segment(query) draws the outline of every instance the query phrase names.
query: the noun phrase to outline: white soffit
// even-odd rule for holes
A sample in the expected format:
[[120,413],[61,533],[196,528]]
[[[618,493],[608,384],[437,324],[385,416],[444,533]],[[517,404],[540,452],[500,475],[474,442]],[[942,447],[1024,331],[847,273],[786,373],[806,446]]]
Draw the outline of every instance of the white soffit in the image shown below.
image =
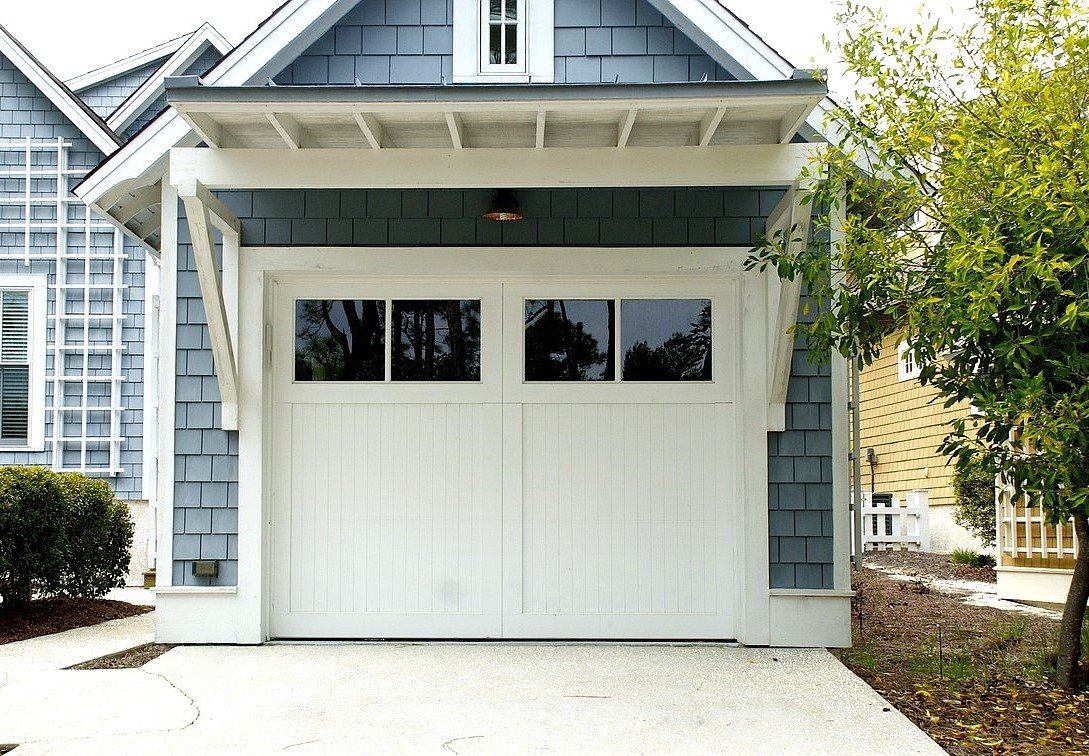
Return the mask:
[[825,94],[824,85],[818,82],[797,80],[773,82],[725,82],[667,85],[559,85],[547,87],[453,87],[271,88],[167,87],[171,104],[212,149],[353,149],[578,148],[703,147],[718,145],[787,144]]

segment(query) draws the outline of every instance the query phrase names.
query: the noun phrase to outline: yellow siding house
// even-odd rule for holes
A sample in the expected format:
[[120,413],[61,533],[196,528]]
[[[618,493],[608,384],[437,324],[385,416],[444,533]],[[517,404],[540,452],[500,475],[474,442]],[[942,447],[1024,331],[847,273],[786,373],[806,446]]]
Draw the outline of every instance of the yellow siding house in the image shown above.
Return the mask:
[[[967,402],[945,408],[933,388],[922,386],[918,380],[919,368],[900,340],[891,337],[883,346],[880,358],[861,374],[860,406],[863,491],[890,494],[906,502],[908,491],[928,492],[930,547],[934,552],[949,553],[958,548],[982,549],[980,541],[955,522],[952,484],[953,466],[937,450],[948,431],[949,423],[971,412]],[[1011,490],[1004,488],[997,491],[997,530],[998,592],[1005,599],[1038,603],[1060,603],[1065,600],[1077,547],[1072,526],[1054,527],[1045,522],[1040,509],[1014,500]]]

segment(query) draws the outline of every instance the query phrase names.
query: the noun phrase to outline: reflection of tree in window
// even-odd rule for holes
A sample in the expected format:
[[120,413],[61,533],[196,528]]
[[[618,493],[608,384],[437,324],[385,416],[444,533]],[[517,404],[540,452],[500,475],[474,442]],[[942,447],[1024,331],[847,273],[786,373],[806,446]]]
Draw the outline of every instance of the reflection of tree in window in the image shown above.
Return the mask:
[[712,379],[711,358],[711,302],[704,300],[625,300],[622,308],[625,349],[622,378],[627,381],[708,381]]
[[615,349],[614,327],[615,317],[615,301],[609,300],[526,300],[525,341],[526,379],[532,381],[614,381]]
[[384,353],[385,303],[381,301],[327,300],[301,300],[296,303],[296,381],[380,381],[384,379],[385,363]]
[[395,301],[393,305],[392,366],[393,380],[416,381],[480,381],[480,323],[481,305],[479,301],[437,300],[433,301]]

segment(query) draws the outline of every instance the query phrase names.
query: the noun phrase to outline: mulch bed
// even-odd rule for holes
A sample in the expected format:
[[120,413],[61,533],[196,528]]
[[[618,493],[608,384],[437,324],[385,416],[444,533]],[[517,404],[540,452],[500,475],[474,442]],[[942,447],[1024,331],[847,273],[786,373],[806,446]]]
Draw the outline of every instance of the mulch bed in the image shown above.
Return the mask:
[[136,669],[161,656],[174,647],[172,644],[148,644],[117,654],[111,655],[72,666],[68,669],[82,671],[99,670]]
[[887,551],[883,552],[870,552],[865,555],[865,564],[895,570],[907,575],[917,575],[946,580],[961,580],[996,583],[996,574],[993,567],[974,567],[952,563],[949,555],[906,551]]
[[119,601],[75,599],[45,599],[32,602],[27,608],[19,610],[0,609],[0,645],[98,624],[106,621],[130,617],[153,611],[152,607],[135,605]]
[[952,754],[1089,754],[1089,695],[1073,694],[1055,688],[1047,682],[1054,665],[1057,623],[1050,619],[966,605],[956,597],[932,591],[923,581],[897,581],[871,568],[855,571],[854,632],[856,647],[839,652],[843,662]]

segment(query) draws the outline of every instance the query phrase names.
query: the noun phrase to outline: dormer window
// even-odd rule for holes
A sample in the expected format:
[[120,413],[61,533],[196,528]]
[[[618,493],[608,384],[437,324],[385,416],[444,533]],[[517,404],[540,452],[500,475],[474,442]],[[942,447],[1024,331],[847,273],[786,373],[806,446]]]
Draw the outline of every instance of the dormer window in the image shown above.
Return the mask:
[[554,81],[554,0],[454,0],[454,45],[453,78],[455,83],[550,83]]
[[525,14],[519,11],[525,0],[486,0],[481,4],[484,28],[482,37],[487,43],[483,50],[482,71],[524,72],[525,24]]

